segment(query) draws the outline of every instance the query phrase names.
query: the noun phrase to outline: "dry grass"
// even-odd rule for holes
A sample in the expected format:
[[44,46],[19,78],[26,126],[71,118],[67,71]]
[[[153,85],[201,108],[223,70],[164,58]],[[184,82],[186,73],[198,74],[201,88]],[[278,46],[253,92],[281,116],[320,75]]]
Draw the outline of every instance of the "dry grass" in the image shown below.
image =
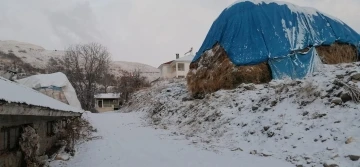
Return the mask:
[[333,43],[335,44],[333,44],[329,46],[320,46],[316,47],[316,49],[323,63],[328,64],[350,63],[353,62],[358,61],[358,52],[355,46],[347,44]]
[[194,96],[195,95],[209,93],[216,91],[220,89],[231,89],[242,83],[267,83],[272,79],[271,72],[267,63],[262,63],[257,65],[247,66],[236,66],[232,63],[228,57],[226,52],[221,46],[217,44],[210,50],[204,53],[199,60],[190,64],[190,70],[187,76],[187,82],[188,88]]

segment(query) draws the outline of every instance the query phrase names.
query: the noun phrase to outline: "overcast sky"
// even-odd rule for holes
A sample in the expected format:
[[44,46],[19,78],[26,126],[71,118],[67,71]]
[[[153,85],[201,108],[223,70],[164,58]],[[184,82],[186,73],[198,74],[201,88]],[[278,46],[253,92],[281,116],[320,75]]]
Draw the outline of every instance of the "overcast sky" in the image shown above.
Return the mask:
[[[171,60],[175,58],[175,53],[179,53],[182,55],[194,46],[194,53],[198,51],[212,23],[225,7],[233,3],[236,0],[0,0],[0,40],[16,40],[36,44],[50,50],[57,49],[63,49],[69,45],[76,43],[97,42],[106,46],[112,55],[112,60],[140,62],[157,67],[163,62]],[[281,0],[290,2],[302,6],[311,6],[331,15],[338,17],[358,32],[360,32],[360,0]]]

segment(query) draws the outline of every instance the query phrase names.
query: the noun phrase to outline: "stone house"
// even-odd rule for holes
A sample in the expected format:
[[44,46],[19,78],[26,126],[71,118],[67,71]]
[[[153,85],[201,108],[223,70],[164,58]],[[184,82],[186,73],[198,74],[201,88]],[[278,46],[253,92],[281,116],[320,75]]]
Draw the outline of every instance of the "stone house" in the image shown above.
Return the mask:
[[11,81],[0,77],[0,156],[0,167],[17,167],[24,166],[24,151],[20,148],[21,144],[26,145],[27,143],[25,131],[32,130],[33,134],[37,136],[36,153],[38,156],[44,155],[50,150],[58,139],[59,135],[59,130],[66,127],[66,121],[71,118],[80,117],[83,111],[80,109],[70,106],[45,95],[30,88]]

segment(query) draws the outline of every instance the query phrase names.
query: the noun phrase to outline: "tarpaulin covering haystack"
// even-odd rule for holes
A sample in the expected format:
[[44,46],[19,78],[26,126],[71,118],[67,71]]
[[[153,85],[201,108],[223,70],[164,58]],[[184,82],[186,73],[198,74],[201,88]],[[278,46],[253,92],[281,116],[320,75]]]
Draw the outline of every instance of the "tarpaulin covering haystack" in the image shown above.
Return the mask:
[[[306,7],[300,7],[289,3],[281,2],[273,2],[257,0],[250,1],[240,0],[224,10],[214,22],[209,31],[203,43],[192,62],[192,67],[196,66],[202,56],[207,55],[206,52],[212,49],[217,43],[222,47],[231,63],[238,67],[263,64],[269,64],[273,79],[281,79],[285,77],[289,77],[293,79],[303,78],[312,72],[319,60],[330,64],[357,61],[359,56],[360,35],[342,21],[336,18],[323,13],[315,9]],[[190,69],[189,76],[194,75]],[[188,82],[195,82],[189,78]],[[209,68],[204,65],[200,68]]]

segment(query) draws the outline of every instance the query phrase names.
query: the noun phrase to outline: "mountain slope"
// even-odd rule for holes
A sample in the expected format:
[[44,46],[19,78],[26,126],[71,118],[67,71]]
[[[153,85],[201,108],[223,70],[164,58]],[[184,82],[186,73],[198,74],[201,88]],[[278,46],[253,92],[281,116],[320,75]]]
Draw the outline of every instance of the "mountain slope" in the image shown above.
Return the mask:
[[[45,69],[48,62],[50,58],[61,58],[66,52],[59,50],[47,50],[40,46],[28,43],[15,41],[0,41],[0,52],[5,56],[0,56],[0,63],[4,66],[9,64],[23,62],[30,65],[35,68],[40,69]],[[156,79],[160,77],[160,73],[158,69],[154,67],[144,64],[133,62],[114,61],[111,65],[111,70],[116,76],[122,75],[122,71],[127,71],[131,72],[135,70],[135,69],[139,69],[143,76],[146,76],[151,81]],[[32,74],[39,72],[40,73],[44,72],[40,70],[38,71],[34,70],[37,72],[29,72]],[[28,69],[24,71],[29,73]]]

